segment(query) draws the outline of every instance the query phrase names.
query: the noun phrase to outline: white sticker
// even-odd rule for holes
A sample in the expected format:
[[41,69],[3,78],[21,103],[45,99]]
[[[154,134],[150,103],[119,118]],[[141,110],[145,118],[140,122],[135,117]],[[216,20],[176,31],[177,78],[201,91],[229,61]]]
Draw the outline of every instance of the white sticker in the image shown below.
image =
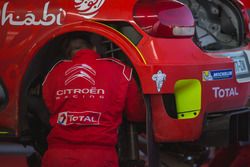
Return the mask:
[[106,0],[75,0],[75,8],[80,12],[78,13],[84,17],[84,18],[89,19],[97,15],[100,9],[103,5],[105,1]]
[[217,98],[222,98],[229,97],[238,96],[239,94],[236,87],[231,88],[227,88],[213,87],[212,89],[214,92],[214,97]]

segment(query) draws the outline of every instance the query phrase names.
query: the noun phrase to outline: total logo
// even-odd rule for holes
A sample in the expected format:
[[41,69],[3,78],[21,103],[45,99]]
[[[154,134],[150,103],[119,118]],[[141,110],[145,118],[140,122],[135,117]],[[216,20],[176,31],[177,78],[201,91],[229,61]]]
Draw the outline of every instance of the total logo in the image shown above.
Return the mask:
[[65,126],[74,124],[79,125],[99,125],[100,123],[101,113],[99,112],[89,111],[85,111],[83,112],[62,112],[58,114],[58,116],[57,123]]
[[212,89],[214,93],[214,97],[217,98],[224,98],[229,97],[238,96],[239,94],[236,87],[231,88],[227,88],[213,87]]

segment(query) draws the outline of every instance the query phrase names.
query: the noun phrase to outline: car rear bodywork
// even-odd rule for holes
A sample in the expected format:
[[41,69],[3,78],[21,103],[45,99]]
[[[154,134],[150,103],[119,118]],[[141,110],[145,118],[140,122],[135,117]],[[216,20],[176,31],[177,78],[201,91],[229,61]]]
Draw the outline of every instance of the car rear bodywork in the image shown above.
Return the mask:
[[[57,55],[64,54],[59,51],[68,33],[75,32],[86,32],[105,39],[116,46],[123,54],[115,56],[120,59],[127,57],[138,75],[138,80],[144,94],[150,95],[152,111],[152,122],[155,140],[159,142],[169,142],[192,141],[198,140],[209,125],[213,123],[220,130],[217,119],[228,118],[224,130],[229,129],[231,116],[244,114],[250,112],[246,106],[250,91],[250,69],[249,65],[250,49],[247,39],[249,35],[249,21],[243,5],[237,1],[219,1],[181,0],[181,2],[166,1],[140,1],[130,0],[126,1],[108,0],[100,0],[87,2],[74,0],[64,1],[40,1],[34,4],[21,2],[0,1],[1,16],[0,43],[1,58],[0,73],[1,78],[0,87],[1,106],[0,119],[0,137],[20,137],[24,129],[28,128],[26,115],[28,106],[27,98],[33,85],[37,78],[41,77],[38,82],[42,82],[43,78],[58,58]],[[188,14],[187,20],[175,21],[184,14],[170,11],[176,10]],[[153,10],[149,6],[155,6],[157,10]],[[111,49],[107,54],[115,52]]]

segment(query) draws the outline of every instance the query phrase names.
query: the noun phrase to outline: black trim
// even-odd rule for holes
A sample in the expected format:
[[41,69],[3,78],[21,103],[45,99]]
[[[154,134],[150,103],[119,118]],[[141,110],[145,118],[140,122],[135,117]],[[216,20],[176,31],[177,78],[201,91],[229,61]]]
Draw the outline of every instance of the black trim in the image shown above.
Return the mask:
[[168,115],[172,118],[177,119],[178,117],[176,106],[176,104],[175,95],[173,94],[163,94],[162,97],[164,104],[165,109]]
[[4,85],[2,81],[0,79],[0,111],[4,111],[3,110],[6,106],[8,102],[9,99],[8,96],[7,90]]
[[149,95],[145,95],[146,111],[146,126],[147,144],[147,149],[148,163],[148,167],[160,167],[160,162],[159,149],[157,144],[154,139],[153,127],[152,122],[152,111],[151,100],[151,96]]
[[242,108],[244,109],[235,110],[224,112],[211,113],[206,115],[206,117],[203,132],[201,137],[199,141],[203,144],[215,146],[225,146],[239,142],[243,142],[250,141],[250,108]]
[[129,39],[134,45],[138,45],[141,40],[143,37],[132,25],[126,22],[116,21],[114,22],[102,22],[102,23],[107,25],[115,29],[121,33]]

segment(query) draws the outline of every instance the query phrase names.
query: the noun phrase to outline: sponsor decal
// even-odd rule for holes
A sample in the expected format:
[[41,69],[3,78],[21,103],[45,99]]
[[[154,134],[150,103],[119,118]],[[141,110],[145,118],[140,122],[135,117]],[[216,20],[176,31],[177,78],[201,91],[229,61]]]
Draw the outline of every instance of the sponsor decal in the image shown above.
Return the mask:
[[160,69],[157,73],[152,76],[152,80],[156,82],[157,91],[160,92],[165,80],[166,80],[166,74],[164,74]]
[[[76,99],[80,98],[85,99],[87,98],[92,99],[104,99],[105,94],[105,90],[101,88],[99,88],[92,86],[94,87],[86,88],[76,88],[60,89],[56,91],[56,100],[72,98],[70,99]],[[96,75],[96,71],[90,66],[86,64],[77,64],[69,68],[65,71],[65,78],[64,85],[66,86],[77,79],[82,79],[87,82],[88,82],[92,85],[96,85],[94,84],[96,83],[94,78]]]
[[226,70],[215,70],[207,71],[203,71],[202,74],[203,81],[208,81],[221,80],[232,79],[233,75],[233,70],[229,69],[224,69]]
[[62,112],[58,114],[58,118],[57,123],[65,126],[70,125],[76,124],[77,125],[99,125],[100,123],[101,113],[99,112],[89,111],[86,111],[82,112]]
[[84,17],[84,18],[89,19],[97,15],[100,9],[103,5],[105,1],[106,0],[75,0],[75,7],[78,11],[78,13]]
[[15,11],[8,11],[9,2],[4,3],[4,4],[1,10],[1,25],[3,26],[8,23],[9,24],[15,26],[49,26],[54,24],[58,25],[62,25],[61,20],[64,15],[64,17],[66,16],[66,12],[64,9],[60,8],[58,9],[58,13],[56,14],[50,13],[48,12],[50,1],[46,2],[43,9],[43,13],[41,18],[39,18],[31,11],[27,11],[24,17],[18,16],[20,15],[14,15]]
[[216,98],[220,98],[231,97],[238,96],[239,94],[236,87],[231,88],[227,88],[213,87],[212,89],[214,93],[214,97]]
[[78,78],[80,78],[84,79],[89,82],[93,85],[95,85],[95,81],[88,73],[92,74],[94,76],[96,75],[96,71],[93,68],[86,64],[77,64],[71,67],[67,70],[66,69],[65,74],[66,78],[68,75],[68,77],[65,81],[65,85],[67,85],[73,81]]
[[74,99],[83,98],[83,99],[85,98],[94,99],[98,98],[100,99],[104,99],[105,95],[105,91],[104,89],[100,89],[95,87],[90,87],[92,88],[81,88],[67,89],[61,89],[56,91],[56,100],[72,98]]

